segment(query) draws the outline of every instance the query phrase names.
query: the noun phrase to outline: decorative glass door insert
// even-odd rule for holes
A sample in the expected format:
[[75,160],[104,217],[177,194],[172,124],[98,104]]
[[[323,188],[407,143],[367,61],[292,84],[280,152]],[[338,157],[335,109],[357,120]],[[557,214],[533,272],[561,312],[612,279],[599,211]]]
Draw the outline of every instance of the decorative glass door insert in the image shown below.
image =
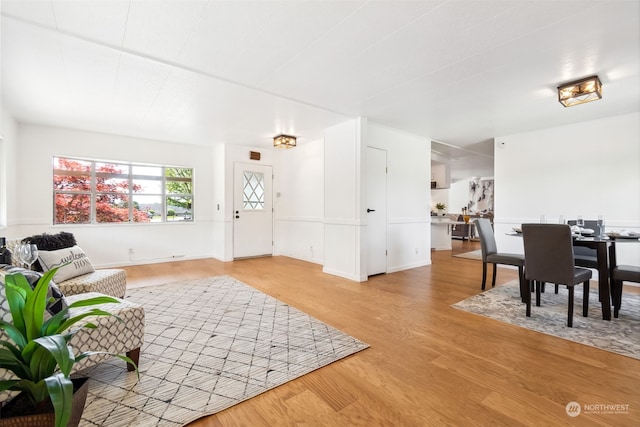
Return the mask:
[[260,172],[244,171],[243,174],[243,209],[248,210],[264,210],[265,206],[264,191],[264,174]]

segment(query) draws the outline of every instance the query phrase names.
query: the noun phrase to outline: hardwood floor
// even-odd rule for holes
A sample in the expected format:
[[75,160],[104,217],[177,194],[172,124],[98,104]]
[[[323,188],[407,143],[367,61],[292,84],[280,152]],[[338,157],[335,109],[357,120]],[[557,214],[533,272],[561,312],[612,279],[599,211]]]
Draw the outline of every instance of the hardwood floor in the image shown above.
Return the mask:
[[[640,418],[640,361],[509,325],[451,308],[451,304],[480,292],[481,262],[453,257],[451,251],[432,252],[433,265],[370,278],[368,282],[358,283],[321,273],[321,266],[284,257],[250,259],[224,263],[212,259],[127,267],[129,287],[151,285],[214,275],[228,274],[329,324],[370,344],[370,348],[211,416],[193,422],[190,427],[245,426],[517,426],[626,426],[637,425]],[[571,401],[591,405],[628,405],[626,414],[581,414],[573,419],[566,414],[565,407]],[[517,278],[517,271],[498,267],[498,285]],[[477,249],[479,243],[454,241],[454,253]]]

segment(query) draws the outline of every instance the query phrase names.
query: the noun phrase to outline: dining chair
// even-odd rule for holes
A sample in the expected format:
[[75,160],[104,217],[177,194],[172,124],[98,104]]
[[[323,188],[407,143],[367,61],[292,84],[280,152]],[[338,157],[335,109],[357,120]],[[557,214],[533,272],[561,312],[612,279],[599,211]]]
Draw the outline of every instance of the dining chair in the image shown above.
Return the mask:
[[[525,278],[528,283],[535,281],[536,285],[536,306],[540,306],[540,283],[545,282],[566,285],[569,291],[568,302],[568,315],[567,326],[572,328],[573,324],[574,289],[575,285],[583,283],[583,316],[588,317],[589,280],[592,276],[592,271],[586,268],[576,267],[575,263],[571,229],[569,225],[555,224],[522,224],[525,258]],[[526,305],[526,316],[531,317],[531,292],[524,293]]]
[[[492,278],[492,287],[495,287],[497,268],[497,264],[517,266],[518,270],[521,293],[521,296],[524,300],[524,288],[525,284],[523,271],[524,267],[524,255],[520,254],[506,253],[498,253],[497,246],[492,226],[490,220],[486,218],[478,218],[474,220],[481,244],[483,268],[482,282],[481,289],[484,290],[486,286],[487,266],[489,263],[493,265]],[[526,293],[530,293],[527,288]]]
[[[578,246],[574,247],[575,266],[597,269],[598,268],[597,255],[596,249]],[[584,228],[594,230],[594,235],[600,235],[601,232],[596,220],[585,220]],[[576,220],[570,220],[566,222],[571,226],[575,226],[577,222]]]
[[612,267],[610,275],[611,275],[611,291],[614,309],[614,317],[618,318],[621,305],[622,294],[624,281],[631,282],[640,283],[640,266],[624,265],[618,265]]

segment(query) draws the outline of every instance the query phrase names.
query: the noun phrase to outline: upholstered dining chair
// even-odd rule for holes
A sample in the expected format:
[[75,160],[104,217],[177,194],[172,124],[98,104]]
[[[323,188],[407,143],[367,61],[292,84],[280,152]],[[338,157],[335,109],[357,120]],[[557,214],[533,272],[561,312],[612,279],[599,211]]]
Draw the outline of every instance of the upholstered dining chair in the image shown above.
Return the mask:
[[[487,268],[487,264],[493,264],[492,275],[492,287],[495,287],[497,268],[497,264],[511,265],[518,267],[521,295],[524,299],[524,288],[525,284],[523,271],[524,265],[524,255],[520,254],[506,253],[498,253],[497,246],[492,225],[489,219],[485,218],[477,218],[474,221],[480,239],[483,265],[483,272],[481,289],[484,290],[486,286]],[[525,293],[529,293],[528,288]]]
[[[575,246],[573,250],[574,250],[575,265],[581,267],[597,269],[598,268],[597,255],[596,249],[579,246]],[[594,230],[595,235],[600,235],[601,232],[596,220],[585,220],[584,228]],[[575,220],[570,220],[566,222],[571,226],[576,225],[577,221]]]
[[[583,283],[583,316],[588,317],[589,280],[592,276],[592,271],[586,268],[576,267],[575,263],[571,229],[569,225],[555,224],[522,224],[525,258],[525,278],[527,282],[536,281],[536,306],[540,306],[540,282],[546,282],[566,285],[569,291],[568,302],[568,315],[567,326],[572,328],[573,324],[574,289],[575,285]],[[527,318],[531,316],[531,293],[526,291],[525,296]]]
[[618,319],[621,305],[623,286],[624,281],[640,283],[640,266],[624,265],[617,265],[612,267],[611,272],[611,291],[614,309],[614,317]]

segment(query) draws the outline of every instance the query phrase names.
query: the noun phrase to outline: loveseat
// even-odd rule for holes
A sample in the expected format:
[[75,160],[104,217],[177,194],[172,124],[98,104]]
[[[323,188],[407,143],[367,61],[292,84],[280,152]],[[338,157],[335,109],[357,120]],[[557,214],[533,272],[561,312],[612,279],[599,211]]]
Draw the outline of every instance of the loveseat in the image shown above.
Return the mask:
[[[70,308],[70,316],[74,316],[84,311],[85,312],[93,308],[99,308],[116,316],[89,316],[73,327],[89,323],[96,325],[96,329],[81,328],[69,342],[76,354],[86,351],[106,351],[119,354],[126,354],[138,365],[141,345],[143,344],[145,313],[142,306],[119,298],[117,303],[110,303],[87,307]],[[12,319],[5,293],[4,274],[24,273],[30,282],[35,282],[40,277],[41,273],[14,267],[8,269],[0,265],[0,318],[9,323]],[[99,355],[92,355],[75,364],[72,373],[77,372],[97,364],[110,356],[101,354]],[[68,306],[74,302],[102,295],[94,292],[69,295],[55,295],[64,300],[64,306]],[[0,380],[12,378],[12,372],[0,368]],[[11,397],[10,392],[0,393],[0,404]],[[9,339],[4,332],[0,329],[0,341]],[[49,291],[51,296],[52,288],[56,288],[54,283]],[[133,370],[132,366],[127,365],[127,370]],[[35,279],[29,276],[35,274]]]

